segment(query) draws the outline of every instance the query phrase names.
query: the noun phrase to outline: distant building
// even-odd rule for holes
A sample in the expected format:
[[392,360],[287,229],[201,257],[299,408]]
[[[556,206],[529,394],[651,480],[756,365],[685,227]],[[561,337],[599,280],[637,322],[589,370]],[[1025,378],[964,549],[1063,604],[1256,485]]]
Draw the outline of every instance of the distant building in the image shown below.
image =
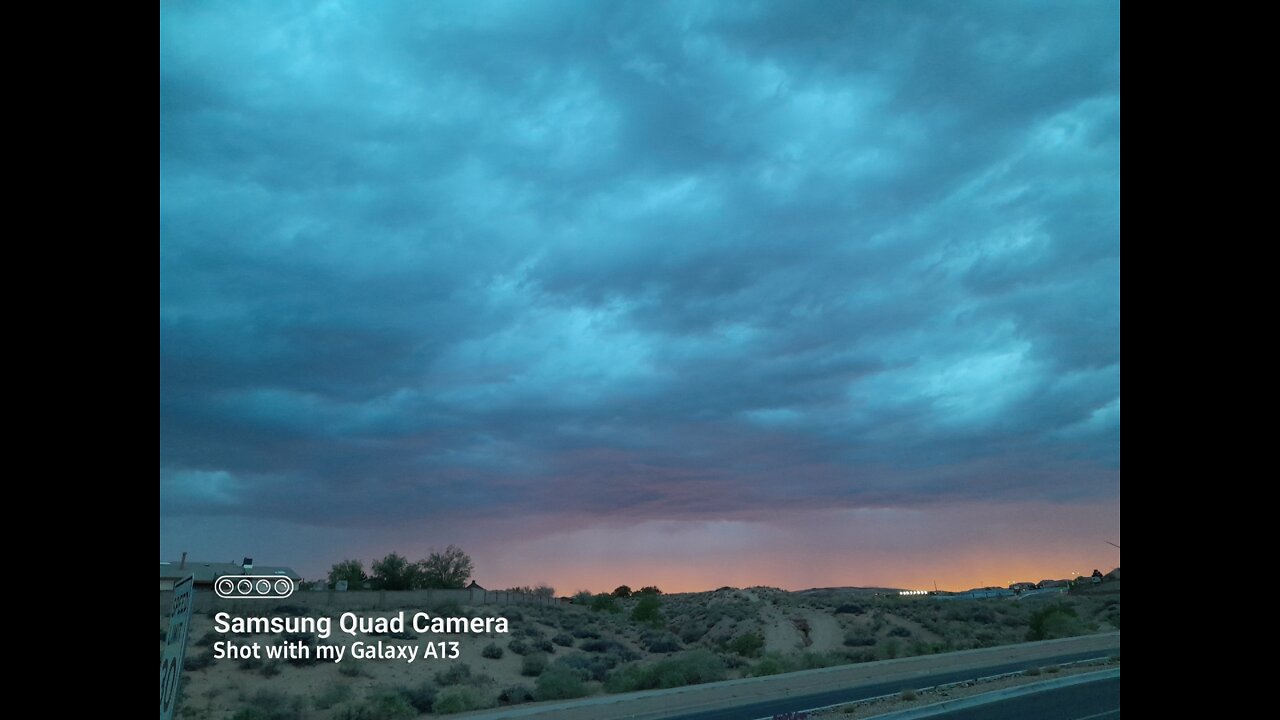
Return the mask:
[[1069,586],[1070,581],[1064,580],[1045,579],[1037,583],[1037,588],[1042,589],[1046,588],[1065,587]]
[[1037,589],[1036,583],[1030,582],[1017,582],[1010,584],[1008,589],[1018,593]]
[[296,582],[302,577],[289,567],[253,565],[252,563],[189,561],[184,559],[179,561],[170,562],[160,561],[160,591],[172,590],[176,582],[188,576],[194,576],[194,585],[198,588],[212,588],[214,581],[219,577],[225,575],[277,575],[287,577]]
[[473,590],[486,591],[486,589],[481,586],[473,579],[470,584],[466,586],[466,590]]

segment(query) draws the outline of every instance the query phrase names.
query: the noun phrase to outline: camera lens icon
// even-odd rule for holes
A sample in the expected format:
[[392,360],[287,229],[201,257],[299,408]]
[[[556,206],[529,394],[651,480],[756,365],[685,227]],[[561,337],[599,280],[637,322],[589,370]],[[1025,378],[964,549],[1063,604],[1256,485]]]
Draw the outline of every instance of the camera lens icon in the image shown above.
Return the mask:
[[289,597],[295,590],[294,582],[289,578],[276,575],[268,576],[233,576],[220,576],[214,583],[214,590],[219,597],[231,599],[273,599],[277,600]]

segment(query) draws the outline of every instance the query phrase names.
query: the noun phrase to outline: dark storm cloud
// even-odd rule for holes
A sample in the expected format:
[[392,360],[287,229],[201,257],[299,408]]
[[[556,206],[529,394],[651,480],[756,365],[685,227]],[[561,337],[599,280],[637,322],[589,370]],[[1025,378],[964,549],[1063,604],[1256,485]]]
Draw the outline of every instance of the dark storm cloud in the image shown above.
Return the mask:
[[1119,8],[1104,3],[829,3],[757,3],[165,4],[161,16],[161,509],[175,515],[252,515],[357,526],[466,512],[586,512],[643,518],[744,516],[785,508],[927,505],[944,501],[1109,498],[1119,494]]

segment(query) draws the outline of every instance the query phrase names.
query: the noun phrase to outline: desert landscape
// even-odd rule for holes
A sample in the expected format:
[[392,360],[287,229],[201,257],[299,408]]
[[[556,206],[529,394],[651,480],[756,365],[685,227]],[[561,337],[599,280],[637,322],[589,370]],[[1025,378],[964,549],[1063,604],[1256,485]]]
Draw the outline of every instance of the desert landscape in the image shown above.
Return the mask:
[[[552,606],[472,606],[447,603],[428,608],[389,608],[361,613],[365,617],[389,617],[401,610],[456,617],[507,617],[511,632],[439,636],[406,633],[352,637],[335,631],[327,640],[310,635],[225,636],[213,630],[213,610],[193,616],[178,717],[196,720],[388,720],[698,684],[989,647],[1115,630],[1120,628],[1120,582],[1116,581],[1024,597],[972,599],[943,596],[900,596],[886,589],[833,588],[791,592],[765,587],[664,595],[653,591],[626,595],[580,593],[573,602]],[[301,641],[309,645],[371,643],[406,645],[458,642],[458,659],[318,661],[314,660],[215,660],[214,643],[225,640],[271,644]],[[321,613],[313,608],[285,603],[271,609],[275,615]],[[161,615],[162,637],[168,620]]]

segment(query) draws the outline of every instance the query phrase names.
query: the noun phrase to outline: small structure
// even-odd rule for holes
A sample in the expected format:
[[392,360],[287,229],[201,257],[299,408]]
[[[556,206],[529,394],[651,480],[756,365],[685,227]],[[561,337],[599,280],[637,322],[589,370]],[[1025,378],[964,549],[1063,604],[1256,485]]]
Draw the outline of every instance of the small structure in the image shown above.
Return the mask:
[[1030,582],[1016,582],[1009,585],[1009,590],[1010,590],[1016,593],[1020,593],[1031,590],[1037,589],[1036,583]]

